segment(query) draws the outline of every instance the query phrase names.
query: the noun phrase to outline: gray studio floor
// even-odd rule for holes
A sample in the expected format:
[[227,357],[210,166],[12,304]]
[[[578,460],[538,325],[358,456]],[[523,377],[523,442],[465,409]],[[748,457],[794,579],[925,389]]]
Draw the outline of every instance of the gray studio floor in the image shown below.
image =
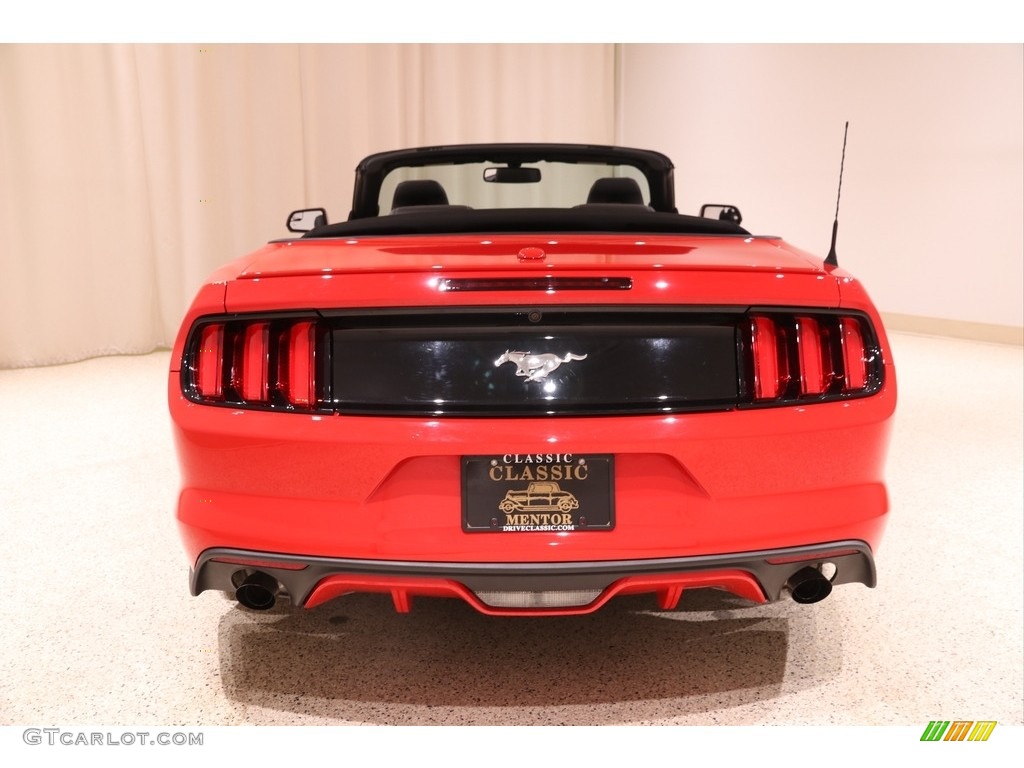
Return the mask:
[[167,354],[99,359],[53,368],[0,371],[0,507],[4,528],[0,549],[6,583],[0,651],[0,724],[216,725],[237,724],[752,724],[921,725],[938,718],[1024,723],[1024,658],[1022,501],[1024,353],[1022,348],[893,333],[901,396],[889,468],[893,512],[878,560],[879,587],[842,586],[820,605],[800,606],[788,601],[758,608],[718,593],[689,593],[675,612],[658,612],[651,597],[620,599],[593,616],[543,620],[486,618],[457,601],[419,600],[410,615],[396,615],[387,596],[350,596],[308,612],[248,613],[213,592],[190,598],[184,556],[172,521],[177,475],[165,403]]

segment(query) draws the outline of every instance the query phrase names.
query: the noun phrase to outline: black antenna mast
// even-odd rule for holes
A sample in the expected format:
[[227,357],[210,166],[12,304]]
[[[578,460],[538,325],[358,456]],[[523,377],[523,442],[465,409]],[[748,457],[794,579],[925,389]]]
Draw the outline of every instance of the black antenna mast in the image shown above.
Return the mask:
[[844,137],[839,182],[839,188],[837,194],[837,201],[835,217],[833,225],[830,249],[824,263],[831,266],[838,266],[836,246],[838,227],[838,216],[841,193],[842,180],[848,129],[850,121],[846,121],[844,129]]

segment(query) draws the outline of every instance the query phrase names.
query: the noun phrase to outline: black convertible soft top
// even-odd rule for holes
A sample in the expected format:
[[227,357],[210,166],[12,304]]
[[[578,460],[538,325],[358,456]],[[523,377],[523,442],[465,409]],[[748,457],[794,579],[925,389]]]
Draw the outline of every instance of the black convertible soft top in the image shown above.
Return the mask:
[[528,233],[533,232],[556,233],[704,234],[749,236],[749,232],[733,222],[687,215],[653,211],[643,206],[608,204],[593,204],[567,208],[523,209],[478,209],[431,207],[423,211],[357,219],[318,227],[305,234],[304,238],[320,238],[385,235],[488,233]]

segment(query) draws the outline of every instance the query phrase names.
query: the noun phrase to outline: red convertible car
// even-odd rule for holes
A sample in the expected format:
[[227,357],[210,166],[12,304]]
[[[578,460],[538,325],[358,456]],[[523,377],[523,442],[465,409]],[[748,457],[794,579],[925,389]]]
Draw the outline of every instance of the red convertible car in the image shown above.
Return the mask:
[[169,401],[183,481],[176,512],[191,570],[191,592],[227,591],[249,609],[268,609],[280,598],[308,608],[356,591],[390,593],[397,611],[409,611],[413,597],[455,597],[491,615],[564,615],[593,612],[617,595],[651,593],[660,609],[673,609],[687,588],[718,588],[759,604],[789,595],[799,603],[816,603],[844,582],[875,586],[874,558],[889,507],[882,471],[896,399],[894,368],[880,317],[858,280],[834,264],[771,237],[747,233],[734,206],[705,206],[700,217],[676,212],[672,162],[657,151],[555,143],[431,147],[374,154],[358,164],[348,220],[330,224],[323,209],[295,211],[287,221],[292,235],[219,268],[199,291],[181,327],[171,358]]

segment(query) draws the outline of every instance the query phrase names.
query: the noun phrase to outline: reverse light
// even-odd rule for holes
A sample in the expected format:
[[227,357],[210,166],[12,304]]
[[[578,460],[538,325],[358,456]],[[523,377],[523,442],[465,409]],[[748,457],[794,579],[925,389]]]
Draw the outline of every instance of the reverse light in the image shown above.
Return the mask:
[[182,386],[186,397],[199,403],[305,411],[319,410],[323,402],[323,377],[319,373],[324,367],[324,336],[315,320],[304,318],[233,320],[206,322],[192,332],[182,369]]

